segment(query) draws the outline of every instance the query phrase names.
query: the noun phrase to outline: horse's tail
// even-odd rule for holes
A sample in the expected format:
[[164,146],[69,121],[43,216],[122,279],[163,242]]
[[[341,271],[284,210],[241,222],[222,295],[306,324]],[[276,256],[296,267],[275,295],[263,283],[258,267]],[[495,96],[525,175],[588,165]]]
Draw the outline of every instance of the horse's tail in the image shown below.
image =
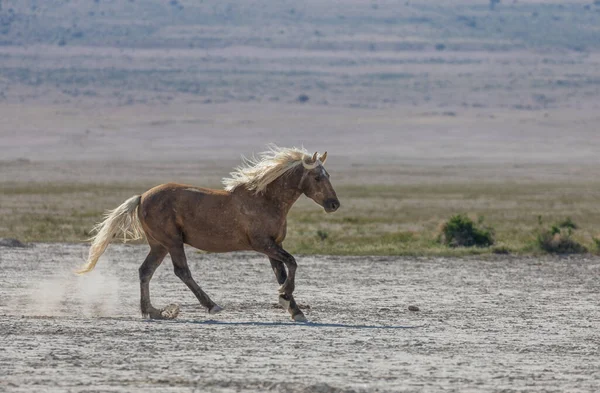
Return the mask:
[[86,264],[79,270],[75,273],[82,274],[93,270],[99,258],[104,252],[112,239],[120,233],[123,237],[123,241],[132,240],[143,238],[144,234],[141,224],[137,215],[137,208],[140,203],[141,195],[136,195],[127,200],[115,209],[106,213],[104,221],[96,225],[92,231],[97,233],[93,237],[89,239],[92,242]]

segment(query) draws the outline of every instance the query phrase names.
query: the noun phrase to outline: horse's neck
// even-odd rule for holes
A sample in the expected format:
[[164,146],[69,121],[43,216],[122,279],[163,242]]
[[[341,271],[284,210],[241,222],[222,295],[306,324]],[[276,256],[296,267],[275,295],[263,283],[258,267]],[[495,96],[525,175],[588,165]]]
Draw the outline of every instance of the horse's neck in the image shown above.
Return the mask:
[[296,176],[282,176],[267,186],[266,192],[264,193],[264,197],[269,203],[274,205],[281,214],[285,217],[293,205],[298,199],[302,195],[302,191],[299,189],[297,183],[300,181],[294,177]]

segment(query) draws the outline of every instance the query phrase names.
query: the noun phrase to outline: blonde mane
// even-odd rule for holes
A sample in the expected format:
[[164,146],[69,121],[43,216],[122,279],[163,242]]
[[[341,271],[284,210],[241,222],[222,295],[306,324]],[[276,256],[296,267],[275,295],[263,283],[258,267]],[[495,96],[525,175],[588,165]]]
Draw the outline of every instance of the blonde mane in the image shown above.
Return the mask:
[[243,186],[249,190],[253,190],[257,193],[262,193],[270,183],[297,166],[302,165],[303,161],[312,156],[303,148],[281,148],[271,144],[268,151],[259,153],[258,158],[253,156],[250,160],[242,156],[242,165],[237,167],[234,171],[230,173],[231,177],[222,179],[226,191],[232,191],[238,187]]

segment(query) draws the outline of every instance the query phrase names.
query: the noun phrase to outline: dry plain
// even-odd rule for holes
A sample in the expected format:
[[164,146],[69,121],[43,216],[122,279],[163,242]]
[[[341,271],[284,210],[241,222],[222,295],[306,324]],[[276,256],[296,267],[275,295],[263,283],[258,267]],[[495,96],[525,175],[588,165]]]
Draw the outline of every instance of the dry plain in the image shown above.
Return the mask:
[[[599,317],[597,304],[599,259],[587,257],[558,258],[554,257],[434,258],[300,256],[296,296],[311,323],[292,324],[283,310],[276,307],[277,285],[266,258],[252,254],[207,255],[188,252],[191,269],[202,286],[226,311],[210,317],[173,273],[168,258],[152,280],[151,289],[155,304],[180,303],[182,311],[177,321],[144,321],[138,314],[137,268],[147,251],[145,246],[112,246],[94,272],[82,278],[71,273],[83,260],[86,250],[83,245],[39,244],[27,249],[3,249],[0,258],[0,329],[2,340],[0,363],[3,373],[0,388],[7,391],[178,391],[371,392],[426,391],[477,392],[522,391],[557,392],[596,391],[600,386],[597,321]],[[407,311],[408,305],[417,305],[420,312]]]

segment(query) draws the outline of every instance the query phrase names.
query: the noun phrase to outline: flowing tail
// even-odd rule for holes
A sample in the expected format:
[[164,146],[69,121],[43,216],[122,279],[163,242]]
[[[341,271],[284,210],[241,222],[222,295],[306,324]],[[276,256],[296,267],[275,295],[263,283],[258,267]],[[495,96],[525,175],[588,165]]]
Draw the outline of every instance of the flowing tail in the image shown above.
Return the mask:
[[144,233],[137,215],[137,208],[140,203],[141,195],[136,195],[127,200],[115,209],[106,213],[104,221],[96,225],[92,230],[97,233],[89,240],[92,242],[86,264],[79,270],[75,273],[82,274],[93,270],[99,258],[104,252],[112,239],[121,233],[123,237],[123,241],[140,239],[144,237]]

